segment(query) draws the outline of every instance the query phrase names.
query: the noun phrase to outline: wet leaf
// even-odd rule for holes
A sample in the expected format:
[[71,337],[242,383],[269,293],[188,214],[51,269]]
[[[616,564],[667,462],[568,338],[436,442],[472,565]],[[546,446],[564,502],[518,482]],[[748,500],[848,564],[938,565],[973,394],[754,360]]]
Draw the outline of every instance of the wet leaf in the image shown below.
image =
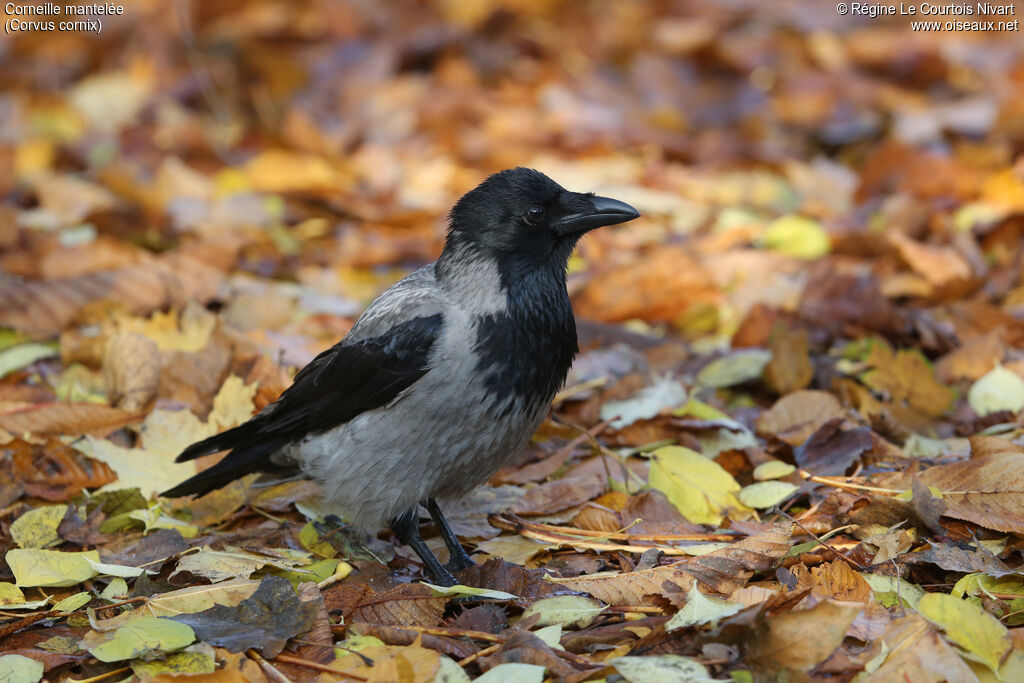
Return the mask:
[[256,591],[235,607],[217,605],[201,612],[176,616],[171,619],[192,628],[199,640],[238,653],[251,648],[259,649],[265,657],[272,658],[282,651],[288,639],[309,630],[312,626],[315,607],[314,603],[300,603],[294,589],[288,581],[279,577],[270,576],[263,579]]

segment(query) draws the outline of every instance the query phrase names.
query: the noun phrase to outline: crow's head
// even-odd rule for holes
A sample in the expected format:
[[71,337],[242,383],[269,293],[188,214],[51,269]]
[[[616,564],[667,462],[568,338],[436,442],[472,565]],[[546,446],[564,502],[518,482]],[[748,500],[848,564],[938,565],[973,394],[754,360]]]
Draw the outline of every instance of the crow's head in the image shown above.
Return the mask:
[[540,265],[564,265],[577,241],[587,232],[599,227],[626,222],[640,216],[632,206],[613,199],[568,191],[542,173],[528,168],[515,168],[496,173],[461,198],[451,211],[447,249],[466,246],[500,261],[512,259],[532,261]]

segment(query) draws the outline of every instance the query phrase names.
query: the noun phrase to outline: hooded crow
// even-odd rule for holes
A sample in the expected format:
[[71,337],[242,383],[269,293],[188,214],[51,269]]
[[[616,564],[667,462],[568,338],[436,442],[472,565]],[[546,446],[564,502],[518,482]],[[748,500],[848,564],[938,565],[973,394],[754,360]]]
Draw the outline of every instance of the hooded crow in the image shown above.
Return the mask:
[[[356,526],[373,532],[387,526],[418,554],[439,583],[454,585],[453,571],[473,565],[435,502],[465,495],[519,455],[547,413],[578,349],[575,322],[566,287],[566,263],[578,240],[591,229],[630,221],[640,215],[633,207],[613,199],[568,191],[537,170],[517,168],[496,173],[461,198],[451,211],[445,247],[437,261],[414,272],[385,291],[363,313],[345,338],[313,359],[279,398],[244,424],[191,445],[176,458],[179,462],[226,450],[223,460],[162,494],[169,497],[206,493],[252,472],[278,478],[305,476],[321,484],[324,502]],[[443,566],[419,537],[419,504],[424,504],[441,532],[451,559]]]

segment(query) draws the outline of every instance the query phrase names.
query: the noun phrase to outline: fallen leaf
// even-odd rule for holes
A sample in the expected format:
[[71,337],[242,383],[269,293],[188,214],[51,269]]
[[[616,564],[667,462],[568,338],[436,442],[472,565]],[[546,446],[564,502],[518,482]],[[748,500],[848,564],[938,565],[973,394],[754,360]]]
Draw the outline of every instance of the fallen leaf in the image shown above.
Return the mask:
[[0,351],[0,378],[32,364],[39,360],[59,355],[58,349],[53,344],[35,343],[28,343],[7,348]]
[[1003,532],[1024,533],[1024,449],[1007,441],[990,437],[975,437],[970,440],[975,454],[970,460],[927,468],[919,474],[922,483],[941,492],[946,508],[944,516],[971,521],[988,528]]
[[536,626],[547,626],[556,624],[568,627],[586,628],[598,614],[604,611],[605,606],[600,602],[591,598],[567,595],[544,598],[533,603],[523,613],[524,620],[533,615],[540,615]]
[[647,595],[665,595],[666,585],[677,587],[680,592],[689,591],[696,579],[720,593],[729,594],[742,587],[755,571],[764,571],[774,566],[789,550],[791,529],[790,525],[779,525],[768,532],[739,541],[725,548],[697,557],[672,564],[639,571],[622,573],[610,572],[558,579],[558,583],[565,588],[588,593],[610,605],[642,605],[647,603]]
[[760,239],[762,246],[800,259],[813,260],[825,255],[830,251],[830,238],[819,222],[806,217],[795,215],[786,215],[773,221],[765,227]]
[[870,352],[865,361],[872,369],[861,374],[861,381],[871,388],[888,394],[895,405],[905,404],[910,408],[928,417],[937,417],[950,409],[954,396],[953,391],[939,382],[935,377],[934,369],[922,353],[915,349],[901,349],[894,351],[887,342],[876,338],[872,343]]
[[598,475],[570,477],[549,482],[527,490],[524,496],[512,504],[511,510],[517,514],[530,515],[548,514],[583,504],[604,492],[605,488],[604,480]]
[[676,655],[650,655],[646,656],[627,656],[613,658],[607,661],[630,683],[644,683],[669,680],[681,683],[698,683],[709,679],[710,675],[706,668],[694,659]]
[[89,403],[54,402],[34,405],[30,407],[0,413],[0,428],[14,434],[25,434],[46,435],[53,434],[76,435],[85,434],[102,436],[139,420],[140,415],[113,407]]
[[771,359],[764,369],[764,377],[768,386],[778,394],[783,396],[804,388],[812,381],[814,372],[808,351],[808,335],[805,329],[790,330],[781,326],[776,326],[770,338]]
[[968,392],[968,403],[977,415],[984,416],[1004,410],[1016,413],[1024,408],[1024,378],[1001,365],[997,366],[976,380],[971,386]]
[[301,603],[292,585],[284,578],[269,576],[264,578],[255,592],[235,607],[217,605],[201,612],[174,616],[173,620],[190,627],[201,641],[239,653],[251,648],[259,649],[265,657],[272,658],[282,651],[288,639],[309,630],[312,626],[315,608],[314,603]]
[[993,671],[997,671],[1002,660],[1011,647],[1006,627],[997,619],[973,602],[942,593],[927,593],[920,601],[917,608],[921,615],[944,630],[948,638],[962,648],[973,658],[989,667]]
[[45,548],[59,544],[61,539],[57,530],[68,508],[67,504],[54,506],[43,506],[27,511],[10,524],[11,538],[22,548]]
[[526,663],[503,663],[494,667],[475,679],[477,683],[543,683],[545,674],[545,667]]
[[770,351],[758,349],[743,349],[713,360],[702,368],[696,378],[697,384],[704,387],[724,388],[759,379],[773,356]]
[[699,590],[696,581],[690,588],[687,594],[686,603],[664,626],[666,631],[714,622],[732,615],[743,609],[744,605],[730,602],[716,598],[708,598]]
[[827,392],[810,390],[800,390],[782,397],[768,410],[762,413],[757,421],[757,429],[760,434],[772,435],[793,446],[797,446],[801,444],[824,424],[832,419],[841,418],[845,415],[845,411],[835,396]]
[[752,475],[755,480],[760,481],[765,481],[779,479],[794,473],[796,468],[792,465],[778,460],[769,460],[760,464],[754,468]]
[[59,587],[72,586],[94,577],[97,573],[87,560],[99,561],[98,551],[76,552],[67,552],[33,549],[14,549],[7,552],[5,559],[15,578],[17,585],[23,587],[45,586],[50,587]]
[[824,600],[811,609],[786,612],[765,618],[765,629],[755,634],[745,649],[746,661],[766,672],[788,672],[805,674],[829,657],[841,643],[853,621],[862,608],[861,604]]
[[651,487],[664,493],[688,521],[699,524],[719,524],[728,511],[742,516],[748,509],[734,496],[741,488],[730,474],[715,462],[687,448],[675,446],[665,446],[654,451],[651,462],[649,483]]
[[0,681],[7,683],[36,683],[42,679],[45,669],[43,663],[31,658],[16,654],[0,655]]
[[638,421],[654,418],[661,412],[682,405],[687,399],[686,389],[676,380],[668,376],[657,379],[649,386],[642,389],[631,397],[620,401],[610,400],[601,405],[600,414],[602,420],[609,421],[611,429],[621,429]]
[[841,476],[853,465],[862,454],[871,449],[874,443],[870,429],[863,427],[847,428],[842,419],[834,419],[824,424],[809,437],[807,441],[794,450],[794,458],[800,467],[816,475],[823,476]]
[[800,488],[788,482],[774,481],[762,481],[743,487],[738,494],[738,500],[747,507],[758,509],[766,509],[776,506],[788,498]]
[[183,648],[195,641],[195,635],[189,626],[169,619],[150,617],[144,617],[121,626],[108,638],[97,644],[90,646],[87,651],[102,662],[115,662],[147,656],[155,652],[172,652]]
[[152,341],[143,335],[122,331],[109,337],[105,343],[103,361],[103,376],[111,402],[123,410],[131,412],[140,412],[155,398],[158,392],[161,368],[160,354],[157,345]]

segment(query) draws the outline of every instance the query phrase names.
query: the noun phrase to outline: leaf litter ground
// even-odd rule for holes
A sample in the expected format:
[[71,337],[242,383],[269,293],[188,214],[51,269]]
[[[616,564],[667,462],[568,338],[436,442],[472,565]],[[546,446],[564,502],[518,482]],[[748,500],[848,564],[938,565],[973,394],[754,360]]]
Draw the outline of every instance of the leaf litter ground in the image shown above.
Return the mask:
[[[19,34],[1,58],[0,212],[0,680],[398,680],[407,681],[674,680],[987,681],[1024,679],[1024,466],[1021,244],[1024,216],[1023,48],[1018,33],[913,33],[902,19],[841,17],[823,5],[485,2],[199,4],[133,3],[98,36]],[[512,165],[536,166],[570,188],[618,196],[641,209],[643,219],[589,236],[572,260],[569,279],[584,350],[523,460],[447,511],[480,566],[461,572],[454,591],[425,585],[418,561],[389,534],[364,538],[317,504],[315,487],[301,481],[261,490],[242,481],[194,501],[168,501],[155,495],[216,458],[173,464],[182,446],[245,420],[279,395],[296,369],[347,332],[361,308],[391,282],[439,253],[447,207],[487,173]],[[422,527],[432,546],[444,553],[435,528]]]

